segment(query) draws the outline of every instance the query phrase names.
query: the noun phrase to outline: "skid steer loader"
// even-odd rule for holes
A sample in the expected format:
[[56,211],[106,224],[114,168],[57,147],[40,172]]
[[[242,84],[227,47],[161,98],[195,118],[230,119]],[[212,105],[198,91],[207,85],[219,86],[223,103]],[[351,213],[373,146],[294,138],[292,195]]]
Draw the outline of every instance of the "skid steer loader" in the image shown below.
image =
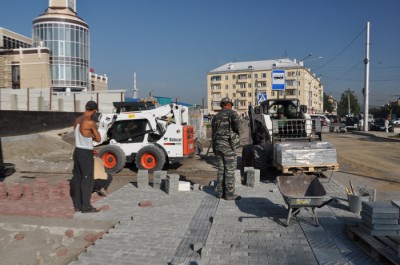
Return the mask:
[[[328,170],[337,171],[338,169],[336,150],[331,143],[322,141],[322,127],[319,119],[312,119],[307,113],[307,106],[300,106],[299,100],[276,99],[273,99],[262,102],[259,106],[249,106],[249,137],[251,143],[243,147],[242,155],[243,167],[258,167],[262,166],[275,167],[283,173],[290,173],[300,170],[306,172],[312,172]],[[283,119],[279,114],[283,114]]]
[[188,108],[174,103],[156,108],[137,111],[132,111],[134,107],[132,102],[114,103],[117,112],[109,114],[100,114],[98,120],[98,129],[101,135],[101,139],[100,143],[94,142],[99,156],[103,160],[107,172],[112,173],[116,173],[122,170],[126,163],[135,163],[138,169],[147,169],[150,173],[157,170],[160,170],[169,163],[193,155],[195,149],[194,140],[194,131],[192,126],[188,125]]

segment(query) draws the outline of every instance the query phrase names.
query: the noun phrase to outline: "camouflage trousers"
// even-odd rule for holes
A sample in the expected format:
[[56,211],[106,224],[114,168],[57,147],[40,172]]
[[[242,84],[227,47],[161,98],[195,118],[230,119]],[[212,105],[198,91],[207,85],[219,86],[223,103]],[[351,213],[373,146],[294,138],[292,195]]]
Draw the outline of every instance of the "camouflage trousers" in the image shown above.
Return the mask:
[[224,150],[224,152],[217,150],[215,153],[217,157],[218,161],[217,184],[216,188],[216,192],[222,195],[233,194],[235,190],[235,178],[234,174],[237,167],[237,157],[236,152],[231,149],[227,149],[229,150]]

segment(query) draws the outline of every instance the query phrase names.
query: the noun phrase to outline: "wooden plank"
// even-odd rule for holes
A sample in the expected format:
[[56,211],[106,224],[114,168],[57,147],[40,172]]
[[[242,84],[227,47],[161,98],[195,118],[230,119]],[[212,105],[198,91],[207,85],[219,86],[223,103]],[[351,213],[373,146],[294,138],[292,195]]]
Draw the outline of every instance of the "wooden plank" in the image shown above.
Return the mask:
[[339,169],[339,164],[335,164],[315,165],[285,165],[283,166],[278,164],[274,164],[277,168],[279,170],[283,173],[292,173],[296,171],[310,172],[331,171],[338,171]]
[[353,226],[348,228],[347,226],[346,231],[351,241],[358,246],[368,255],[375,260],[379,264],[389,264],[400,265],[400,259],[395,251],[383,242],[379,240],[375,237],[370,235],[360,228]]

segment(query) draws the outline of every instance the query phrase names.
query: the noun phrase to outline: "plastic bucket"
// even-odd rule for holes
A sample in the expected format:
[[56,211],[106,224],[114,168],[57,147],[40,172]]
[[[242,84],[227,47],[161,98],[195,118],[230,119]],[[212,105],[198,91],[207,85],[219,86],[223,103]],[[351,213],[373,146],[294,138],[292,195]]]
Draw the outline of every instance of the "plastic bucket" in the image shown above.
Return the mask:
[[368,202],[370,198],[370,196],[368,193],[364,193],[360,195],[352,195],[348,194],[348,201],[349,207],[351,212],[359,214],[362,208],[362,203],[363,201]]

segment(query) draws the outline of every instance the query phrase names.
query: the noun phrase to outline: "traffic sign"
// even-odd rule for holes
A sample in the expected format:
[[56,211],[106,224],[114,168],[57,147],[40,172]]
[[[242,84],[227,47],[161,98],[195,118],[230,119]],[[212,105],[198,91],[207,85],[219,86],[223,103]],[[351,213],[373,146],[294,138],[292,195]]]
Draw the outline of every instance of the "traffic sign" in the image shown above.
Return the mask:
[[285,71],[283,70],[273,70],[272,73],[272,90],[285,90]]
[[267,100],[267,96],[266,92],[262,92],[264,93],[260,93],[257,95],[258,101],[258,103],[260,103]]

